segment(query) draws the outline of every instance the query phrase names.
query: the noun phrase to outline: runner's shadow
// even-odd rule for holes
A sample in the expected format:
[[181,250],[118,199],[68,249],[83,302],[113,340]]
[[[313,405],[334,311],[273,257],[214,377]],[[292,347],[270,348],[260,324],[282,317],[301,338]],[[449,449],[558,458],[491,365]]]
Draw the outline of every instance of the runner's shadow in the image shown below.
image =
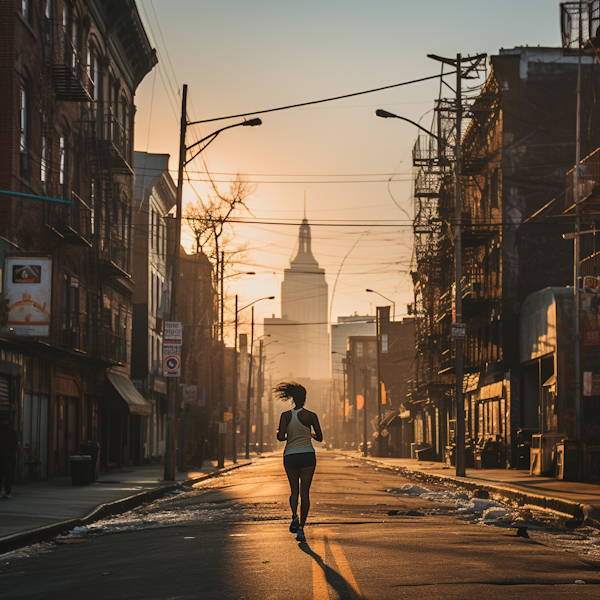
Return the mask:
[[302,542],[298,544],[299,549],[313,558],[313,559],[325,573],[326,581],[337,593],[340,600],[353,600],[357,597],[352,592],[351,586],[349,584],[339,573],[327,565],[322,557],[311,549],[307,542]]

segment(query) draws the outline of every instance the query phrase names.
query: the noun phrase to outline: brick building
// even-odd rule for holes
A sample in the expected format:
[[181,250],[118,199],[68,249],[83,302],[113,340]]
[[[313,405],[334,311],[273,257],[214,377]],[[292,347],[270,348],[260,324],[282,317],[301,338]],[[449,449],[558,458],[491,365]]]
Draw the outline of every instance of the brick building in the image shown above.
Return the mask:
[[[463,244],[461,288],[467,335],[464,345],[464,393],[467,445],[467,466],[484,454],[486,466],[509,467],[516,462],[516,435],[526,422],[524,406],[538,400],[524,397],[519,351],[519,309],[526,295],[549,286],[568,286],[572,281],[572,244],[561,237],[573,224],[550,208],[565,191],[565,173],[572,167],[575,155],[575,93],[577,81],[577,57],[564,55],[561,48],[522,47],[503,50],[490,58],[491,72],[480,93],[470,100],[462,141],[462,181],[463,197],[461,223]],[[447,146],[442,149],[433,141],[415,147],[417,217],[415,221],[416,258],[413,268],[416,325],[417,369],[410,391],[412,410],[423,417],[414,441],[431,446],[438,461],[452,454],[455,427],[454,378],[454,345],[450,334],[454,302],[454,248],[450,223],[454,222],[453,125],[452,100],[439,99],[436,106],[436,122],[440,136],[448,135]],[[599,90],[592,58],[582,57],[582,124],[582,155],[598,145],[599,132],[594,111],[595,96]]]
[[[150,408],[130,382],[132,304],[131,255],[131,211],[133,199],[133,170],[134,96],[137,86],[157,62],[133,0],[44,0],[0,0],[0,234],[0,266],[4,275],[3,298],[11,307],[0,334],[0,407],[10,410],[22,440],[20,472],[22,478],[49,477],[70,472],[69,456],[79,452],[80,443],[89,439],[101,442],[102,464],[125,464],[140,454],[142,422]],[[24,268],[40,266],[42,258],[50,283],[45,310],[47,331],[27,329],[33,308],[20,325],[13,312],[26,299],[19,286]]]

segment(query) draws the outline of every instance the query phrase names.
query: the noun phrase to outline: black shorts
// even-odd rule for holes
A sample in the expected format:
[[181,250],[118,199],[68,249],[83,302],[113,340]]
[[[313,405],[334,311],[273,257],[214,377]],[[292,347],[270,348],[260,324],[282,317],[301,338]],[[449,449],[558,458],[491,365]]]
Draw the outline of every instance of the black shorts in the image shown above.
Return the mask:
[[291,454],[284,456],[284,466],[286,469],[297,470],[307,467],[316,467],[316,456],[315,452],[304,452],[302,453]]

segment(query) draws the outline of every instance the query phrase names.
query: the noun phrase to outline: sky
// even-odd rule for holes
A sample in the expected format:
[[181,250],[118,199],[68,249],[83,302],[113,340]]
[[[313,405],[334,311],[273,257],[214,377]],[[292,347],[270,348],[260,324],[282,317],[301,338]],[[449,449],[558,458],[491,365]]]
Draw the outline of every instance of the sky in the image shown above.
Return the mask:
[[[498,53],[500,48],[560,45],[559,3],[552,0],[445,0],[416,1],[290,0],[136,0],[152,46],[157,48],[159,63],[145,78],[136,93],[135,150],[170,154],[170,168],[176,181],[182,84],[188,84],[188,119],[195,121],[261,111],[365,91],[439,74],[440,64],[426,57],[428,53],[449,57]],[[230,249],[244,244],[247,251],[231,271],[257,273],[227,279],[227,295],[239,294],[240,307],[266,295],[277,298],[256,303],[256,320],[280,314],[280,284],[292,258],[305,205],[308,220],[312,223],[313,253],[327,274],[333,323],[340,316],[373,314],[376,306],[390,304],[385,298],[365,291],[369,287],[395,303],[397,319],[407,314],[406,305],[414,300],[410,272],[413,214],[411,153],[417,129],[401,120],[375,118],[375,110],[380,107],[430,127],[434,100],[438,97],[439,80],[433,80],[330,102],[258,115],[264,123],[259,128],[241,127],[223,132],[187,169],[183,194],[184,205],[206,199],[213,192],[209,177],[223,191],[239,172],[257,185],[247,203],[250,211],[238,215],[246,222],[234,225]],[[188,146],[212,132],[244,120],[232,118],[189,127],[186,142]],[[191,249],[191,237],[184,235],[183,245]]]

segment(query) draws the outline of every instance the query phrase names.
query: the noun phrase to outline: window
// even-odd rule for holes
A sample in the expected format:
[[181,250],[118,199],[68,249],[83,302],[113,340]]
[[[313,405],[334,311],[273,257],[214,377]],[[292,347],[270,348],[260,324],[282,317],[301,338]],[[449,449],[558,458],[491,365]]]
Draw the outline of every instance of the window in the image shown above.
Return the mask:
[[46,117],[47,116],[43,115],[42,120],[42,138],[41,143],[40,166],[40,180],[45,190],[47,188],[48,178],[48,148],[47,125]]
[[66,137],[62,134],[59,139],[59,183],[61,187],[61,195],[62,199],[67,200],[69,199],[68,181],[68,163],[67,158]]
[[95,180],[92,178],[90,188],[90,219],[91,235],[93,236],[95,232],[95,215],[96,197],[95,190],[96,192]]
[[357,342],[356,345],[356,357],[359,358],[363,357],[363,343],[361,342]]
[[29,22],[30,18],[30,11],[29,0],[21,0],[21,13],[25,20]]
[[129,107],[127,101],[125,97],[123,97],[121,103],[122,129],[123,139],[122,146],[125,160],[129,160]]
[[27,93],[24,87],[21,87],[20,94],[20,172],[21,176],[27,179],[29,178],[28,167],[28,151],[27,147],[28,137],[28,102]]
[[91,87],[90,91],[93,101],[96,102],[99,100],[99,94],[100,72],[99,60],[96,51],[88,47],[87,62],[87,72],[90,82]]
[[46,19],[51,19],[52,9],[51,4],[51,0],[45,0],[45,2],[44,15]]
[[154,211],[151,206],[150,209],[150,247],[154,249],[154,229],[156,225],[155,224],[155,215]]

